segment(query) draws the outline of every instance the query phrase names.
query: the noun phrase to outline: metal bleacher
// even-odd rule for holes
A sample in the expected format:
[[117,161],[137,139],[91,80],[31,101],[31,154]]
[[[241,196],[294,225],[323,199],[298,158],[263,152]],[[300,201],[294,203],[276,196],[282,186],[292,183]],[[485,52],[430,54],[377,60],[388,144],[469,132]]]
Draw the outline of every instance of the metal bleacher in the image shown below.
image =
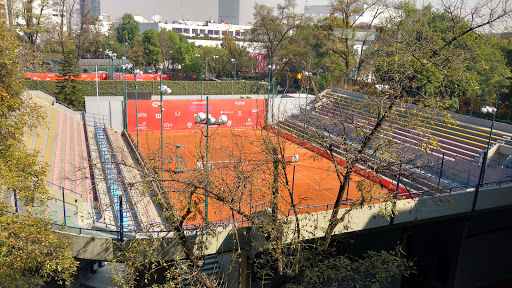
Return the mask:
[[122,223],[124,232],[157,231],[163,229],[158,211],[149,194],[144,190],[146,186],[143,181],[142,169],[139,169],[124,141],[119,133],[108,127],[105,115],[86,114],[88,128],[94,137],[90,142],[96,144],[91,147],[95,169],[95,176],[97,184],[98,198],[96,226],[115,229],[113,228]]

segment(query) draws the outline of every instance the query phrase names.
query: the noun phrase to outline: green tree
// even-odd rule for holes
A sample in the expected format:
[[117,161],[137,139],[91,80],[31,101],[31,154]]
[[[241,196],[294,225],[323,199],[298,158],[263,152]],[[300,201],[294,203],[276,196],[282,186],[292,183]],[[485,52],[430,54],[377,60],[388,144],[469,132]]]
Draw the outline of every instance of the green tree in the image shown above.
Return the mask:
[[133,15],[127,13],[122,16],[122,17],[118,27],[117,28],[117,42],[122,43],[126,40],[129,44],[132,44],[135,39],[135,38],[139,33],[140,29],[139,27],[139,23],[134,19]]
[[301,28],[304,24],[304,18],[302,14],[295,13],[296,1],[294,0],[287,0],[282,3],[277,4],[275,9],[271,7],[259,4],[256,4],[254,10],[254,17],[255,21],[252,29],[250,33],[250,40],[259,43],[264,51],[269,62],[282,60],[280,56],[280,53],[283,43],[293,37],[293,31]]
[[234,65],[231,59],[235,59],[237,62],[236,69],[237,67],[237,79],[241,79],[248,76],[251,72],[255,71],[259,63],[258,59],[250,55],[250,53],[245,45],[235,42],[235,38],[228,34],[222,40],[222,46],[226,51],[228,63],[227,62],[229,68],[227,70],[229,71],[228,75],[234,76]]
[[144,45],[141,37],[137,35],[134,40],[133,43],[130,48],[127,52],[127,58],[131,60],[138,68],[142,68],[145,66],[144,49]]
[[143,32],[142,39],[144,50],[145,63],[155,67],[159,65],[162,61],[162,55],[159,43],[157,37],[157,33],[154,29],[150,29]]
[[176,48],[176,44],[180,42],[179,34],[173,31],[170,31],[165,28],[159,31],[157,36],[160,47],[164,65],[167,69],[171,68],[172,62],[172,55]]
[[43,0],[39,1],[33,0],[24,0],[17,4],[14,10],[14,19],[16,19],[16,25],[19,30],[23,34],[30,45],[34,47],[38,42],[39,35],[43,33],[47,28],[49,17],[47,13],[51,8],[52,2],[49,0]]
[[188,72],[197,73],[198,69],[197,62],[197,57],[195,56],[197,53],[197,49],[194,43],[190,43],[184,38],[180,37],[180,41],[175,47],[175,52],[173,52],[173,64],[182,66],[182,70],[184,70]]
[[3,199],[9,199],[15,189],[19,203],[25,205],[29,210],[25,215],[17,214],[11,214],[12,210],[4,201],[0,201],[0,287],[41,287],[45,281],[54,279],[60,282],[70,283],[72,276],[76,271],[77,264],[68,250],[69,243],[53,232],[50,223],[30,212],[32,206],[44,206],[48,195],[44,181],[47,170],[46,166],[38,162],[36,154],[28,152],[23,140],[24,135],[42,121],[40,107],[24,96],[21,82],[18,49],[19,45],[15,36],[7,28],[4,21],[0,21],[0,64],[2,68],[0,72],[0,194]]
[[78,264],[74,259],[68,249],[70,242],[65,239],[63,235],[57,234],[49,221],[32,214],[25,215],[17,214],[13,216],[0,213],[0,287],[42,287],[46,281],[55,280],[59,283],[71,283]]
[[83,108],[84,102],[84,98],[81,87],[77,78],[79,78],[81,73],[77,72],[78,70],[78,60],[76,54],[76,50],[72,47],[66,50],[63,61],[61,65],[61,71],[58,76],[58,82],[56,94],[56,99],[61,102],[73,108],[79,109]]

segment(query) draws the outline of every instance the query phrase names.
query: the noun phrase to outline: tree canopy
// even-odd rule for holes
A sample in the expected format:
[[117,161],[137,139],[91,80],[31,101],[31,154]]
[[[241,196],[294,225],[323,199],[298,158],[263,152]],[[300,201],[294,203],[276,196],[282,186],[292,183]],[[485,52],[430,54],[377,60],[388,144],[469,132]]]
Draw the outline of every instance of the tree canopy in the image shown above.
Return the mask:
[[158,32],[152,29],[145,31],[142,36],[142,40],[144,48],[145,61],[147,65],[154,66],[159,65],[162,61],[162,54],[158,40]]
[[129,42],[127,43],[132,44],[136,36],[139,32],[140,30],[138,22],[134,19],[133,15],[127,13],[122,16],[122,17],[118,27],[117,28],[117,41],[120,43],[124,43],[124,41]]
[[50,223],[44,219],[44,215],[36,215],[33,211],[34,206],[44,207],[48,196],[44,180],[46,176],[46,166],[38,162],[37,154],[28,152],[23,140],[24,135],[44,119],[37,104],[24,96],[20,71],[18,50],[19,44],[14,35],[7,28],[3,19],[0,23],[0,87],[0,194],[3,199],[10,199],[15,190],[19,203],[27,207],[28,211],[23,213],[13,214],[14,210],[1,200],[0,205],[0,287],[40,287],[45,281],[54,280],[70,283],[73,275],[76,271],[77,264],[68,250],[69,243],[54,232]]
[[79,69],[78,65],[78,61],[76,57],[76,52],[73,46],[66,50],[62,64],[61,71],[58,76],[58,80],[59,82],[57,88],[56,99],[61,102],[73,108],[82,109],[84,105],[84,96],[78,79],[80,76],[80,74],[77,70]]

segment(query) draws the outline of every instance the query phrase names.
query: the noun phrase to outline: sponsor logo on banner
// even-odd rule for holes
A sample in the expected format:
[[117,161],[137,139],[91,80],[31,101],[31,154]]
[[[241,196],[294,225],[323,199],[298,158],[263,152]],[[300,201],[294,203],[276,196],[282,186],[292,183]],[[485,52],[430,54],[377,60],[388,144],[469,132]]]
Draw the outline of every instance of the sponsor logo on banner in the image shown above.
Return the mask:
[[206,102],[193,102],[193,104],[206,104]]
[[174,115],[177,116],[181,116],[181,112],[179,111],[175,111]]
[[159,119],[161,118],[161,114],[155,114],[156,118]]
[[159,107],[160,106],[160,102],[152,102],[152,106],[155,107]]
[[229,128],[232,124],[232,121],[230,120],[228,120],[227,125]]
[[231,111],[221,111],[220,114],[232,114],[235,112]]
[[257,109],[252,109],[252,113],[258,113],[259,110]]
[[252,119],[250,118],[248,118],[246,124],[248,126],[253,126]]
[[238,111],[237,117],[238,116],[243,116],[241,112],[242,111]]
[[141,129],[146,129],[146,122],[141,122],[143,123],[139,123],[138,128]]
[[235,105],[245,105],[245,102],[235,102]]
[[163,126],[165,129],[170,129],[172,126],[172,124],[170,123],[164,123]]
[[[192,111],[203,111],[205,110],[205,106],[199,105],[194,105],[190,106],[189,110]],[[211,111],[211,108],[210,109]]]
[[192,126],[192,122],[188,122],[187,125],[188,128],[191,128]]
[[139,112],[138,117],[147,117],[147,114],[145,113],[140,113]]

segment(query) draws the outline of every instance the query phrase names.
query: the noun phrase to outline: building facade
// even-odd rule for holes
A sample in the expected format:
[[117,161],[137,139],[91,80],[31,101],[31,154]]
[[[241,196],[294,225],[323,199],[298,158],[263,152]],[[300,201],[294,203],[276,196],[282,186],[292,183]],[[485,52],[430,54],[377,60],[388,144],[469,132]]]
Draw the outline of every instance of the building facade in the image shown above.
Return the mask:
[[241,24],[240,23],[240,0],[219,0],[218,23],[227,23],[237,25]]

